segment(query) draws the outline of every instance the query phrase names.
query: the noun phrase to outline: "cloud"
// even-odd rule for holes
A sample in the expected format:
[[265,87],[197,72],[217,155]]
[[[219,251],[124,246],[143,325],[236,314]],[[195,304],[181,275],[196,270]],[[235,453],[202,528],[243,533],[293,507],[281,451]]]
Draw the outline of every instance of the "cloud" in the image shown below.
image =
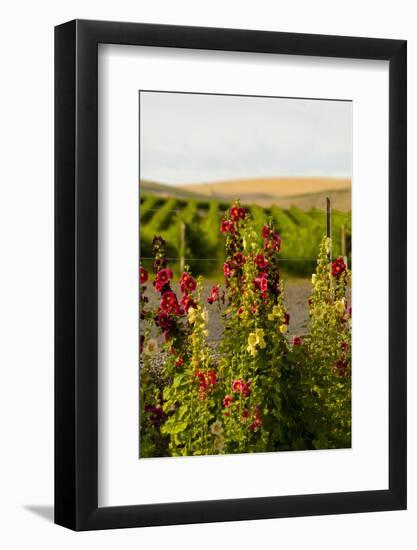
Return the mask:
[[141,178],[167,183],[192,183],[236,178],[294,176],[351,177],[352,137],[352,102],[341,101],[312,100],[150,92],[141,92],[140,100],[141,154]]

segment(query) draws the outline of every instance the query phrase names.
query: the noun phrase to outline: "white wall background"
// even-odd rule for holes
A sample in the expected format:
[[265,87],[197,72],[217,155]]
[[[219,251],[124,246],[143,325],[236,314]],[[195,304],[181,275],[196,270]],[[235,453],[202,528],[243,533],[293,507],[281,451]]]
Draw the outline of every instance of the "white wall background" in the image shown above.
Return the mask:
[[[417,326],[416,257],[417,216],[415,216],[417,163],[415,152],[417,145],[416,103],[417,89],[417,24],[412,0],[398,0],[394,3],[383,0],[340,3],[333,0],[297,1],[251,0],[198,2],[183,0],[116,0],[39,0],[35,2],[17,0],[4,5],[1,13],[0,160],[0,351],[1,356],[0,401],[0,546],[9,549],[30,547],[49,549],[92,548],[182,548],[237,548],[276,547],[320,549],[362,548],[369,544],[380,549],[396,547],[407,549],[415,548],[417,537],[417,444],[416,354],[415,337]],[[53,26],[76,17],[81,18],[259,29],[295,32],[334,34],[408,39],[409,145],[409,366],[409,511],[403,512],[245,522],[224,524],[153,528],[76,534],[52,524],[53,470]]]

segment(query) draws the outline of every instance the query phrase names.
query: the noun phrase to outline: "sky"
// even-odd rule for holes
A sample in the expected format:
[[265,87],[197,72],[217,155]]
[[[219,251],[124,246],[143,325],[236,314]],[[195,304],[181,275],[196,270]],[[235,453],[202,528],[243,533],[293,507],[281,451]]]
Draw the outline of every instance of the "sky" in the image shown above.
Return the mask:
[[180,184],[210,182],[231,179],[269,177],[351,177],[352,137],[352,102],[277,98],[269,98],[154,92],[140,92],[140,178],[167,184]]

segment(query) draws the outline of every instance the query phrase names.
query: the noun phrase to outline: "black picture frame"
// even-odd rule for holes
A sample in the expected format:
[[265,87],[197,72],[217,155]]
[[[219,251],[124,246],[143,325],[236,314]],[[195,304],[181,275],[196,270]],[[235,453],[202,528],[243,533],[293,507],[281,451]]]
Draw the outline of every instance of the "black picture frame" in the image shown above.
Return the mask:
[[[406,94],[406,41],[214,28],[206,28],[79,20],[74,20],[55,27],[55,523],[76,530],[86,530],[316,515],[395,510],[406,509]],[[328,494],[315,494],[98,508],[98,313],[98,45],[103,43],[328,57],[382,60],[389,61],[389,476],[389,489]]]

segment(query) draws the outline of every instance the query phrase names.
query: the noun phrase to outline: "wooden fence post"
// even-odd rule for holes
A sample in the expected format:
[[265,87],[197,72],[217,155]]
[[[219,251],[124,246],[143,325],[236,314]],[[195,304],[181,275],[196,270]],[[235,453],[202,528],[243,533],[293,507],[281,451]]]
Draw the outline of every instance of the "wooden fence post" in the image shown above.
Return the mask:
[[345,225],[342,225],[341,228],[341,255],[343,258],[344,262],[347,267],[348,263],[347,265],[346,243],[346,230]]
[[185,266],[185,247],[186,249],[185,242],[185,223],[182,221],[180,221],[180,245],[179,249],[180,255],[180,272],[181,274],[184,270]]
[[[331,202],[329,198],[326,198],[326,236],[330,239],[332,239],[332,233],[331,214]],[[330,245],[329,252],[329,260],[331,263],[332,259],[332,245]]]

